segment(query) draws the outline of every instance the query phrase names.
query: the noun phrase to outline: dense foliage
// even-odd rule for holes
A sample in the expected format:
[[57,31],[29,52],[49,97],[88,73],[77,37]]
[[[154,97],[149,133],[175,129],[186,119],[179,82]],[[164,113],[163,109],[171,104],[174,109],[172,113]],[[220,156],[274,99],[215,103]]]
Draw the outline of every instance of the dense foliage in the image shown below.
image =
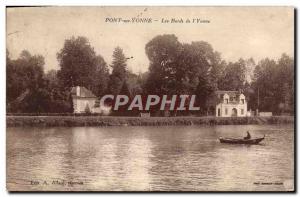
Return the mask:
[[262,111],[271,111],[276,114],[289,113],[294,113],[294,59],[284,54],[277,60],[266,58],[256,64],[253,59],[240,59],[235,62],[227,62],[222,59],[220,53],[214,50],[209,43],[202,41],[197,41],[189,43],[180,43],[175,35],[158,35],[145,44],[145,51],[150,63],[148,72],[136,74],[127,69],[127,62],[131,57],[126,57],[121,47],[116,47],[112,54],[113,61],[109,67],[102,56],[98,55],[85,37],[75,37],[65,40],[63,47],[57,54],[60,69],[44,72],[44,58],[40,55],[32,55],[27,51],[23,51],[17,59],[11,59],[7,50],[7,112],[22,113],[63,113],[72,112],[72,103],[70,95],[70,88],[74,86],[83,86],[91,90],[96,96],[100,97],[105,94],[125,94],[131,97],[138,94],[155,94],[160,95],[165,94],[169,95],[176,94],[197,94],[196,104],[201,107],[201,114],[207,114],[210,98],[215,90],[235,90],[243,92],[246,96],[248,101],[248,108],[254,110],[258,108]]

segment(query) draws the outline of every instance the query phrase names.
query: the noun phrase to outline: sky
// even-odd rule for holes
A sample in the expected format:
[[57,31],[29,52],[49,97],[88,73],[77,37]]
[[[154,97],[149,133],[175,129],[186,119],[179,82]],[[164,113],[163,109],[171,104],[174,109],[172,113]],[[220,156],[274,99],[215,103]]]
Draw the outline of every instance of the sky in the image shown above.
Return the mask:
[[[240,58],[253,58],[256,62],[266,57],[278,59],[283,52],[293,57],[294,51],[294,9],[290,7],[146,7],[61,7],[7,8],[6,19],[7,48],[12,59],[17,58],[22,50],[28,50],[32,55],[39,54],[45,57],[45,70],[59,69],[59,64],[55,55],[62,49],[65,39],[80,36],[87,37],[96,54],[102,56],[109,65],[112,60],[113,49],[118,46],[122,48],[126,57],[134,57],[127,62],[129,69],[136,73],[148,71],[149,61],[145,53],[145,46],[154,36],[165,34],[175,34],[181,43],[190,43],[194,41],[205,41],[211,44],[215,50],[221,53],[222,58],[228,61],[236,61]],[[120,18],[124,19],[141,18],[151,18],[153,23],[139,23],[107,22],[106,18]],[[199,19],[209,21],[209,23],[162,23],[161,20],[171,20],[172,18],[185,20]]]

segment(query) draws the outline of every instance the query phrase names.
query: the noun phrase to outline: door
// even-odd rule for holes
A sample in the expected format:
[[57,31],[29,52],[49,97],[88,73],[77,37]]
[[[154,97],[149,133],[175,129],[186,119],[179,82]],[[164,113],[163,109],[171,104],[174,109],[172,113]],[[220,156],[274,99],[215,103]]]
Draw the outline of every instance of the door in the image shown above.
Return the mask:
[[238,109],[234,108],[232,110],[232,115],[230,116],[235,117],[237,116],[237,110]]

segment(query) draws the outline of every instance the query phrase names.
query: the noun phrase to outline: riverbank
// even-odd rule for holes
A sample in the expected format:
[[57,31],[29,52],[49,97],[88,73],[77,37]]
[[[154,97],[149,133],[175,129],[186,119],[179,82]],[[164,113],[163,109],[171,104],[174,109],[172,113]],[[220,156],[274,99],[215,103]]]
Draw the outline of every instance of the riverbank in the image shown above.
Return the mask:
[[208,117],[151,117],[147,118],[143,117],[124,117],[102,116],[84,116],[80,117],[72,116],[6,116],[6,123],[7,127],[39,126],[50,127],[64,127],[87,126],[153,126],[162,126],[191,125],[239,125],[262,124],[294,124],[294,116],[283,116],[261,117],[235,117],[223,118],[210,116]]

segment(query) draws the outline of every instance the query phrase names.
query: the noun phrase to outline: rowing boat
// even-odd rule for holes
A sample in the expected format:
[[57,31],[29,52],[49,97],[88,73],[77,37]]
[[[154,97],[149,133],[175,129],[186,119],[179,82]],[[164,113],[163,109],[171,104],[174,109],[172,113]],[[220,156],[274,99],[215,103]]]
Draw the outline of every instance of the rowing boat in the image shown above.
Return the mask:
[[221,143],[237,144],[257,144],[261,142],[263,139],[264,141],[265,135],[261,138],[246,139],[236,138],[226,138],[220,137],[219,139]]

